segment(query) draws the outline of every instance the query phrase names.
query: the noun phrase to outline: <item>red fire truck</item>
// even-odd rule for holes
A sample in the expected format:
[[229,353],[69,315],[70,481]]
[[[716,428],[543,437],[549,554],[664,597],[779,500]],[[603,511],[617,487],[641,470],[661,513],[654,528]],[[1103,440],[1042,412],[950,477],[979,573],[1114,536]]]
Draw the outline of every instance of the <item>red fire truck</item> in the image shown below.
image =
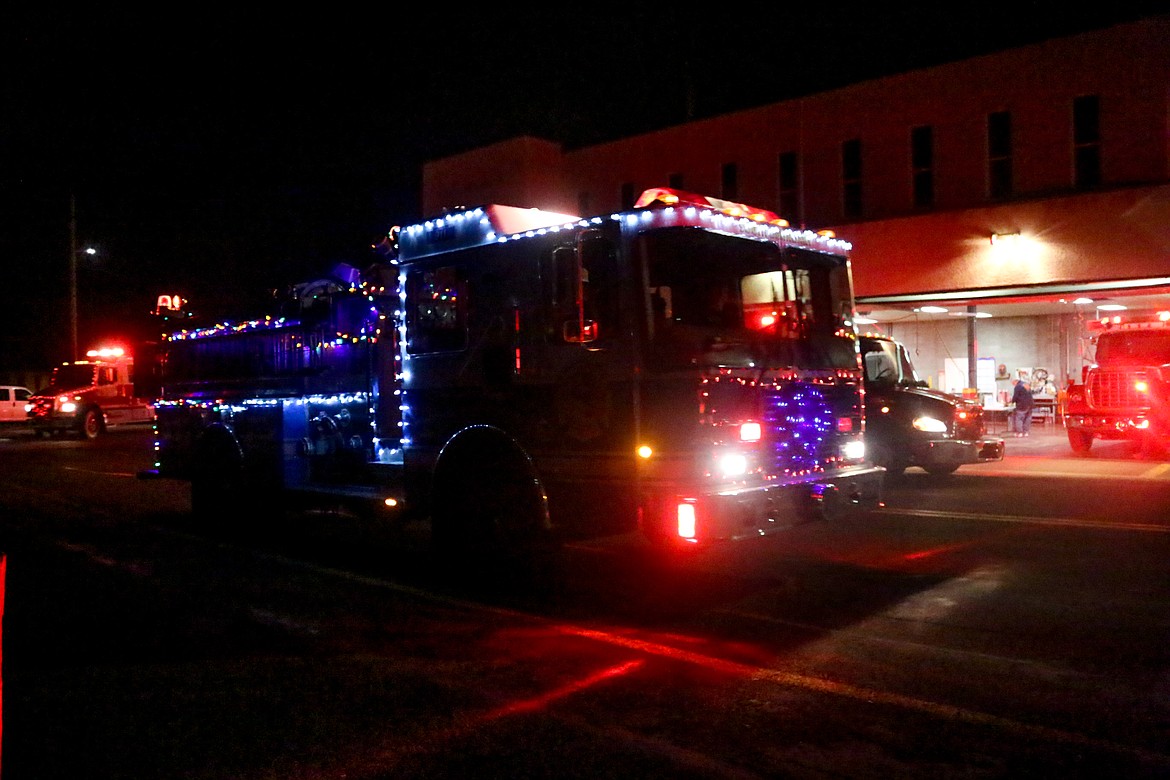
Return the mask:
[[426,517],[440,549],[473,557],[503,556],[573,537],[641,531],[652,540],[685,546],[765,535],[797,522],[880,503],[883,470],[865,461],[863,388],[846,241],[789,226],[772,213],[721,200],[660,189],[645,192],[632,210],[588,218],[501,205],[462,210],[394,231],[383,244],[387,254],[368,271],[301,288],[285,311],[252,321],[170,334],[159,354],[158,463],[150,475],[189,479],[196,515],[223,522],[243,507],[269,506],[279,496],[308,500],[355,500],[393,509],[398,518]]
[[1074,452],[1081,454],[1088,452],[1094,439],[1129,440],[1138,444],[1145,455],[1164,456],[1170,448],[1170,310],[1110,316],[1090,323],[1091,340],[1095,343],[1095,363],[1086,369],[1083,384],[1068,388],[1066,424],[1070,445]]
[[40,435],[74,432],[92,440],[111,426],[149,423],[154,420],[154,409],[150,399],[137,397],[134,392],[133,358],[121,347],[105,347],[88,351],[86,359],[64,363],[53,370],[49,385],[33,394],[26,407],[29,425]]

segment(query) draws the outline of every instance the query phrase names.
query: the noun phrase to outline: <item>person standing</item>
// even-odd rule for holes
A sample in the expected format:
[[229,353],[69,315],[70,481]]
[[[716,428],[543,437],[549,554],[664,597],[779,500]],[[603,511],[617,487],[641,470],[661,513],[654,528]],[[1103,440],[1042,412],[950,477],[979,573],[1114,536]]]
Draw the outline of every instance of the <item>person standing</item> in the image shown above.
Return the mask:
[[1014,437],[1025,437],[1029,435],[1032,421],[1034,400],[1028,380],[1020,379],[1015,384],[1011,401],[1015,410],[1013,414],[1015,422]]

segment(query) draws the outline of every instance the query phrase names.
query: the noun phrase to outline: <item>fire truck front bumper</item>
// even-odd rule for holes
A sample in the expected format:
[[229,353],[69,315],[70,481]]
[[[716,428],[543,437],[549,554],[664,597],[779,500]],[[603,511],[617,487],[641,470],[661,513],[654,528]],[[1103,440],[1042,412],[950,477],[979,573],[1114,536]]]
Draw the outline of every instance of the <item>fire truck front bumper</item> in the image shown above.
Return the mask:
[[38,433],[75,431],[79,425],[79,419],[78,414],[74,412],[46,411],[42,412],[38,411],[28,417],[27,424]]
[[1159,430],[1165,427],[1158,425],[1157,421],[1143,414],[1129,415],[1091,415],[1071,414],[1066,417],[1066,427],[1070,430],[1078,430],[1099,439],[1133,439],[1144,436],[1153,435],[1170,436],[1170,430]]
[[851,513],[877,508],[883,504],[884,468],[860,466],[827,474],[821,473],[749,486],[735,486],[689,494],[676,488],[672,490],[660,488],[649,493],[643,500],[642,529],[651,539],[692,545],[763,537],[811,520],[836,519]]

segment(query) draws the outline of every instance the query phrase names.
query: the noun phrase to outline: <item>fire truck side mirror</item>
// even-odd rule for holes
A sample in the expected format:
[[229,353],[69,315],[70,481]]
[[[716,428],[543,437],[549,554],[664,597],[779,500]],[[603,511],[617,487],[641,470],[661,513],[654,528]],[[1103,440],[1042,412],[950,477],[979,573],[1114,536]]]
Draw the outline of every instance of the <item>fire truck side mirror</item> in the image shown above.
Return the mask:
[[572,343],[588,343],[596,340],[598,336],[598,324],[592,320],[584,320],[583,323],[575,320],[570,320],[563,323],[562,335],[565,342]]

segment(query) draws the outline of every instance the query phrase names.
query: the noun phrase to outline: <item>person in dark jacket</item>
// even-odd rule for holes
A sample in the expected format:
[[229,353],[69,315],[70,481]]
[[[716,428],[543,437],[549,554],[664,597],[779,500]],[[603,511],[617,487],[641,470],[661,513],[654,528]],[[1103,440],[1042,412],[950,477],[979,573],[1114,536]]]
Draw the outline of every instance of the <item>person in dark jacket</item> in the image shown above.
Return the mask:
[[1032,421],[1034,400],[1029,383],[1024,378],[1015,382],[1011,401],[1014,406],[1013,416],[1015,421],[1014,430],[1014,437],[1025,437],[1029,435]]

